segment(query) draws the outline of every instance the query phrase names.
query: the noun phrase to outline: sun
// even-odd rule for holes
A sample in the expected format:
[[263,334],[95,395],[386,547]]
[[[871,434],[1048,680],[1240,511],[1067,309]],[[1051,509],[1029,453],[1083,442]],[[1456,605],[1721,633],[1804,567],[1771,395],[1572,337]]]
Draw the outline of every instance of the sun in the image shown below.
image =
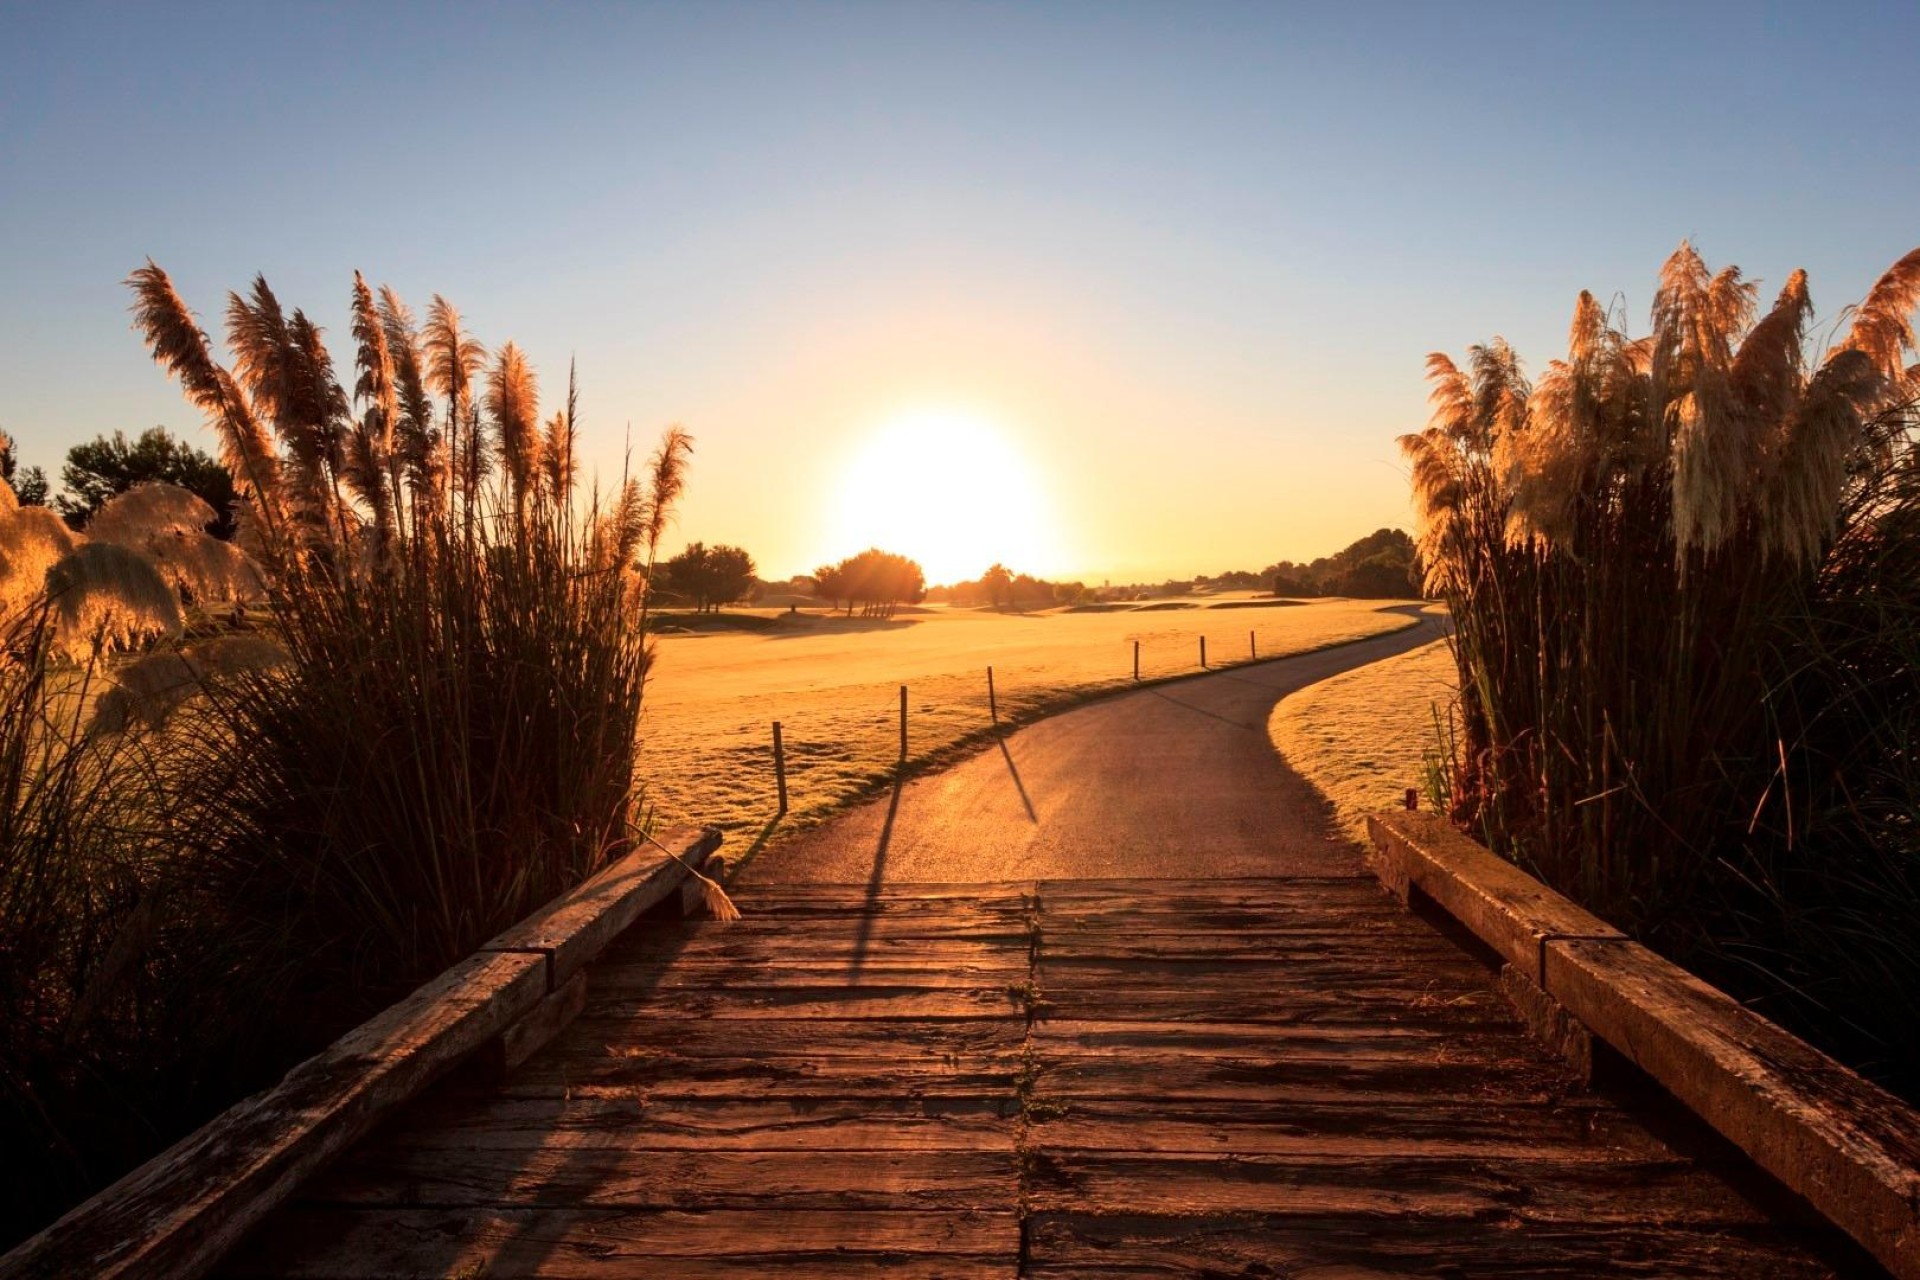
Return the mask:
[[893,417],[871,435],[843,472],[832,521],[831,544],[839,557],[872,546],[910,556],[921,564],[930,585],[974,578],[996,561],[1017,572],[1045,573],[1060,568],[1050,511],[1034,470],[1002,431],[984,419],[954,410],[921,410]]

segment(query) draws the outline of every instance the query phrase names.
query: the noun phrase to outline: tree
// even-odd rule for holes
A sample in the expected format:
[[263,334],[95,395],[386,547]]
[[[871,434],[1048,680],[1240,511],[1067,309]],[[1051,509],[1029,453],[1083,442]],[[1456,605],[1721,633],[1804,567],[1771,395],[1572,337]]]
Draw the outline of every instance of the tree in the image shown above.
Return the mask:
[[175,439],[161,426],[148,429],[131,443],[121,431],[71,448],[62,471],[63,492],[54,503],[71,526],[81,529],[109,499],[143,482],[160,481],[174,484],[197,495],[215,511],[217,517],[209,532],[222,539],[232,538],[235,528],[235,489],[231,475],[217,461],[186,443]]
[[669,592],[692,600],[699,611],[717,610],[721,605],[734,602],[746,596],[754,582],[755,565],[750,555],[741,548],[721,544],[710,548],[696,541],[662,566],[664,588]]
[[11,437],[0,429],[0,481],[6,482],[13,490],[19,506],[46,506],[49,486],[43,471],[40,467],[19,468]]
[[1013,578],[1009,570],[1002,564],[996,562],[983,573],[979,581],[981,587],[995,610],[1003,608],[1011,598]]
[[890,617],[900,603],[918,603],[926,594],[923,570],[918,563],[906,557],[871,548],[834,565],[820,567],[815,573],[817,595],[832,602],[837,608],[844,600],[849,617],[856,602],[862,605],[863,617]]

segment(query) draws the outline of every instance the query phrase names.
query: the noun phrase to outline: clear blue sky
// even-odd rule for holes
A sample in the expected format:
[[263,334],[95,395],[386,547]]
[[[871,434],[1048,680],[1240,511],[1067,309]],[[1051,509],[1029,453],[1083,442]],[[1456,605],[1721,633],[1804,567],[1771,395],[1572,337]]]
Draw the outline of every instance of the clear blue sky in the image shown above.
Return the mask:
[[969,414],[1008,439],[1061,532],[1033,567],[1123,577],[1212,571],[1322,553],[1408,512],[1394,437],[1424,421],[1423,355],[1505,333],[1536,368],[1557,352],[1576,291],[1619,292],[1642,323],[1658,263],[1683,236],[1772,285],[1804,265],[1825,319],[1920,239],[1918,6],[814,5],[8,5],[0,10],[0,423],[49,471],[68,445],[103,431],[163,423],[208,448],[212,442],[128,330],[123,278],[151,254],[210,322],[257,270],[329,329],[346,366],[346,293],[356,266],[423,306],[436,290],[460,304],[483,341],[519,340],[555,397],[578,355],[591,462],[617,469],[627,424],[641,446],[671,420],[700,440],[684,536],[743,543],[779,575],[838,553],[840,483],[874,434],[913,409]]

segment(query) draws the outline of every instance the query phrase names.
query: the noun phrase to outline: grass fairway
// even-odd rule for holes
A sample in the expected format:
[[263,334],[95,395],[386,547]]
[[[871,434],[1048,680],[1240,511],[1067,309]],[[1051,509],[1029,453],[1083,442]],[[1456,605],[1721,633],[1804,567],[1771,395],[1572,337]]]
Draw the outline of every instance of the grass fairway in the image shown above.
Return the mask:
[[641,769],[658,818],[758,832],[777,811],[769,724],[778,719],[784,727],[792,826],[814,822],[891,775],[898,753],[898,686],[910,686],[910,758],[919,765],[940,760],[989,726],[985,667],[993,665],[1002,720],[1024,720],[1072,701],[1132,684],[1133,641],[1139,640],[1143,681],[1197,672],[1199,638],[1206,636],[1211,667],[1247,662],[1250,630],[1259,656],[1267,659],[1396,630],[1412,622],[1404,615],[1379,612],[1389,602],[1340,600],[1222,609],[1214,599],[1202,607],[1015,615],[939,607],[908,611],[890,621],[770,612],[740,616],[732,625],[752,628],[662,635],[642,723]]
[[1291,766],[1310,781],[1332,802],[1340,828],[1357,840],[1366,840],[1365,815],[1402,805],[1406,788],[1425,784],[1427,756],[1437,749],[1435,712],[1449,716],[1455,693],[1456,669],[1445,640],[1332,677],[1284,698],[1275,708],[1269,723],[1270,737]]

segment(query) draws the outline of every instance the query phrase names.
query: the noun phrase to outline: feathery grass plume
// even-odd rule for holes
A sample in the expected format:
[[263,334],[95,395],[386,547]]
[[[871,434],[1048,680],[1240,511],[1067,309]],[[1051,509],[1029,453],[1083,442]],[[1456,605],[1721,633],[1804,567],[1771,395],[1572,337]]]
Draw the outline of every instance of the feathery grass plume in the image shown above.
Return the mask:
[[1920,305],[1920,248],[1903,257],[1878,279],[1865,300],[1852,310],[1850,331],[1840,347],[1861,352],[1887,382],[1896,383],[1908,376],[1903,356],[1917,347],[1911,320]]
[[137,722],[151,729],[160,727],[172,710],[200,690],[200,675],[184,654],[176,651],[159,651],[118,668],[111,674],[112,686],[98,697],[89,727],[89,734],[122,733]]
[[0,618],[10,615],[41,594],[48,569],[75,548],[77,539],[55,513],[44,507],[17,507],[0,515]]
[[19,509],[19,503],[15,492],[9,483],[0,478],[0,517]]
[[1752,319],[1756,288],[1733,267],[1713,275],[1690,243],[1683,242],[1663,268],[1654,306],[1654,327],[1659,339],[1653,372],[1654,394],[1667,402],[1666,420],[1671,434],[1673,512],[1677,555],[1696,548],[1712,553],[1733,538],[1758,474],[1765,439],[1752,418],[1738,410],[1730,384],[1734,344]]
[[264,584],[254,563],[235,545],[220,541],[203,531],[218,518],[211,507],[191,491],[163,482],[146,482],[110,499],[88,522],[89,539],[125,547],[150,557],[177,589],[202,602],[252,600],[263,594]]
[[234,543],[226,542],[202,532],[176,534],[150,541],[145,549],[166,577],[195,602],[253,602],[266,596],[266,584],[257,564]]
[[217,515],[210,505],[194,493],[180,486],[164,482],[144,482],[116,495],[101,506],[87,522],[87,536],[94,541],[108,542],[136,549],[145,549],[150,540],[174,535],[202,532],[216,521]]
[[561,501],[572,490],[576,465],[573,436],[569,415],[563,411],[555,413],[544,428],[540,452],[540,491],[544,500],[551,502]]
[[456,490],[466,505],[466,516],[470,532],[473,507],[484,471],[484,452],[479,419],[473,408],[473,381],[484,366],[487,352],[480,342],[464,332],[458,310],[439,294],[433,295],[422,337],[426,355],[426,384],[446,399],[446,424],[449,460]]
[[45,591],[56,612],[59,642],[68,654],[77,658],[161,635],[178,635],[184,624],[177,593],[145,554],[109,543],[89,542],[75,547],[46,570]]
[[539,475],[541,443],[538,416],[538,396],[536,375],[515,343],[509,341],[500,348],[488,373],[485,403],[516,518],[522,513]]
[[319,330],[297,309],[289,319],[263,276],[256,276],[249,298],[230,292],[227,310],[228,343],[235,356],[235,377],[259,413],[268,418],[283,448],[285,485],[308,536],[330,523],[333,481],[339,472],[342,424],[347,416],[347,398],[337,382]]
[[639,552],[647,543],[653,508],[646,489],[637,479],[629,478],[622,484],[618,499],[596,522],[595,567],[615,570],[633,568]]
[[433,419],[433,412],[426,385],[423,359],[412,313],[390,286],[381,286],[377,308],[393,367],[396,410],[394,454],[404,474],[408,493],[431,509],[446,484],[446,460]]
[[213,360],[208,339],[163,270],[149,260],[145,266],[135,270],[126,282],[136,295],[132,314],[158,365],[180,381],[188,400],[200,408],[219,438],[221,459],[244,496],[250,498],[269,528],[278,523],[281,495],[277,455],[271,438],[234,378]]
[[396,435],[400,413],[394,361],[386,329],[364,277],[356,269],[351,297],[352,335],[356,344],[356,371],[355,400],[365,405],[363,416],[350,435],[343,479],[355,495],[370,508],[379,551],[384,555],[396,534],[396,522],[402,518],[400,461],[396,451]]
[[658,547],[668,521],[676,508],[683,489],[686,472],[693,450],[693,438],[676,423],[668,428],[650,462],[650,501],[646,523],[647,568],[650,574],[657,557]]
[[279,644],[263,636],[238,635],[221,637],[179,650],[158,651],[115,669],[110,676],[112,686],[97,699],[88,734],[122,733],[135,723],[159,730],[175,710],[204,690],[204,681],[238,674],[264,672],[286,664],[289,656]]

